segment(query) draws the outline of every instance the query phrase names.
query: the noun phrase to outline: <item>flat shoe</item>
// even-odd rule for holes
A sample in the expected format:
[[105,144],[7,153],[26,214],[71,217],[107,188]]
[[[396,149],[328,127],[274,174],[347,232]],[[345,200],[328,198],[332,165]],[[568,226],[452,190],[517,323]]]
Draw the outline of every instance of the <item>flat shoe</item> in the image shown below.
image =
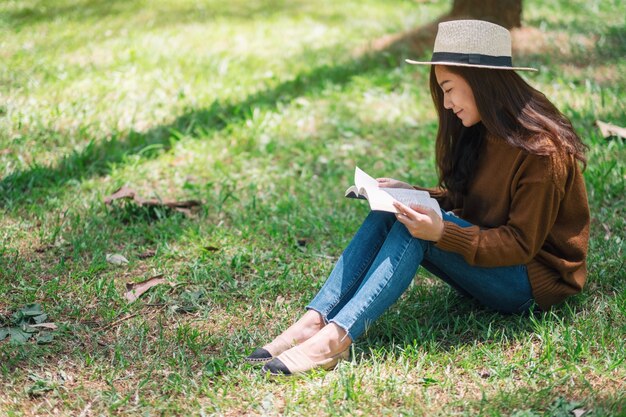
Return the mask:
[[270,361],[275,357],[279,355],[285,351],[296,345],[288,342],[285,338],[279,336],[267,345],[263,346],[265,347],[255,349],[251,354],[244,359],[247,363],[255,365],[264,364]]
[[257,348],[248,356],[244,359],[246,363],[253,364],[264,364],[268,362],[274,358],[266,349],[262,348]]
[[333,356],[318,362],[312,361],[302,350],[301,346],[296,346],[284,352],[264,365],[262,372],[267,373],[272,376],[291,376],[297,374],[301,374],[316,369],[322,369],[329,370],[335,368],[339,361],[349,359],[349,348]]

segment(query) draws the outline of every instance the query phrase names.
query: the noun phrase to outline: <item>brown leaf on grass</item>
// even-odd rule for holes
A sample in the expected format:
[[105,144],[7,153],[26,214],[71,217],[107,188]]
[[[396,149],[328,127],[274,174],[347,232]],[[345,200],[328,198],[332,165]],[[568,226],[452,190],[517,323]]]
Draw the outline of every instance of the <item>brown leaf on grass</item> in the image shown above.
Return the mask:
[[133,190],[125,186],[119,189],[111,195],[104,199],[105,204],[111,204],[112,201],[120,199],[131,199],[140,206],[165,206],[171,208],[189,208],[203,205],[199,200],[183,200],[181,201],[169,199],[145,199],[141,197]]
[[12,153],[12,150],[7,148],[5,149],[0,149],[0,156],[7,155]]
[[30,327],[37,328],[41,328],[49,330],[56,330],[59,328],[58,327],[55,323],[47,322],[49,323],[45,323],[33,324],[29,325]]
[[97,344],[101,346],[106,347],[110,345],[111,343],[102,339],[100,339],[96,341]]
[[183,214],[187,217],[189,218],[194,217],[194,214],[191,209],[187,208],[176,207],[174,210]]
[[188,217],[192,217],[193,215],[192,209],[196,208],[202,205],[202,202],[197,200],[181,200],[181,201],[169,199],[145,199],[139,196],[136,191],[128,187],[123,186],[112,194],[104,199],[105,204],[110,205],[113,201],[123,199],[129,199],[139,206],[156,207],[166,207],[182,213]]
[[147,249],[147,250],[140,254],[138,256],[139,259],[148,259],[146,258],[154,257],[156,253],[156,250],[154,249]]
[[43,253],[48,251],[49,250],[54,248],[54,245],[50,244],[46,244],[48,245],[39,246],[33,250],[37,253]]
[[104,199],[105,204],[109,205],[112,201],[119,199],[130,198],[134,198],[136,194],[135,191],[125,186],[123,186],[112,194]]
[[125,297],[128,302],[133,302],[140,297],[140,296],[151,288],[155,286],[163,283],[167,283],[167,280],[163,278],[163,273],[143,281],[135,283],[127,283],[126,285],[127,291]]
[[165,206],[174,209],[178,209],[184,212],[184,209],[191,209],[191,208],[200,206],[203,204],[197,200],[184,200],[180,201],[168,199],[158,200],[160,199],[139,199],[139,202],[136,196],[135,200],[141,205],[146,206]]
[[596,123],[602,135],[606,139],[613,137],[620,137],[626,140],[626,128],[604,122],[597,120]]

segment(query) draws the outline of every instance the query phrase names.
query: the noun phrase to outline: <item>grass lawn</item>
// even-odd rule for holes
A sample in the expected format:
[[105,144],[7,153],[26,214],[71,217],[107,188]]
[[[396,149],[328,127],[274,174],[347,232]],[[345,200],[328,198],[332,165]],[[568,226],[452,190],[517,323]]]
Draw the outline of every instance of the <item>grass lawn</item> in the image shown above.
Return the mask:
[[[300,315],[368,211],[364,203],[342,198],[357,164],[375,176],[390,176],[416,184],[433,185],[436,120],[428,89],[428,68],[404,65],[403,58],[429,58],[430,51],[382,46],[389,37],[428,24],[449,9],[451,1],[211,0],[8,0],[0,3],[0,328],[9,328],[14,313],[36,302],[57,329],[39,328],[25,344],[12,336],[0,341],[0,416],[55,415],[408,415],[567,416],[586,411],[585,417],[626,415],[626,269],[624,265],[626,156],[623,139],[604,140],[595,124],[596,119],[626,127],[626,3],[619,0],[524,1],[524,28],[513,32],[518,65],[539,67],[540,73],[523,75],[566,112],[590,149],[585,177],[593,216],[586,289],[551,312],[525,317],[497,315],[455,295],[448,287],[421,270],[407,294],[355,344],[352,359],[332,371],[272,382],[241,360],[255,346],[263,345]],[[144,198],[200,200],[203,206],[189,214],[161,207],[140,207],[120,200],[106,206],[103,199],[125,184]],[[160,284],[130,304],[125,298],[126,285],[160,275],[173,285]],[[130,262],[118,266],[107,261],[107,254],[121,254]]]

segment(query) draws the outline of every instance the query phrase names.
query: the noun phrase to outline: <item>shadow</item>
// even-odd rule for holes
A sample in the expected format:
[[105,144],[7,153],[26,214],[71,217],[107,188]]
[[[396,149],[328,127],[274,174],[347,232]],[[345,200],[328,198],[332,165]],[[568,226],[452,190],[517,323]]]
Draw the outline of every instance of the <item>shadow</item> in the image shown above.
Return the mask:
[[[553,14],[549,19],[536,17],[537,18],[530,18],[524,21],[524,26],[540,28],[545,31],[561,31],[566,30],[573,33],[584,35],[597,33],[604,28],[589,18],[594,12],[589,9],[578,8],[580,9],[575,14],[567,13],[561,16],[557,13]],[[575,7],[571,3],[569,7]]]
[[[434,43],[439,23],[454,18],[448,14],[444,14],[438,18],[417,28],[407,31],[399,33],[387,35],[369,42],[368,46],[357,52],[362,53],[381,53],[383,52],[392,54],[405,55],[415,59],[423,56],[426,52],[430,52]],[[426,57],[430,61],[430,55]]]
[[[131,131],[123,137],[114,134],[99,140],[92,140],[82,151],[75,151],[63,157],[54,165],[47,166],[35,164],[27,169],[15,171],[0,180],[0,208],[11,209],[41,200],[69,182],[105,175],[111,170],[112,165],[123,163],[128,156],[140,154],[145,158],[155,158],[159,152],[143,152],[156,146],[165,150],[171,149],[172,132],[182,132],[186,135],[207,138],[234,124],[241,124],[250,119],[255,110],[272,110],[299,97],[319,93],[330,84],[345,85],[356,75],[360,75],[385,68],[394,68],[404,61],[397,53],[404,44],[404,40],[399,40],[378,51],[374,48],[366,48],[345,62],[334,66],[323,65],[306,72],[301,73],[292,79],[249,95],[245,100],[237,102],[227,102],[216,100],[207,108],[190,111],[179,116],[171,124],[159,126],[145,132]],[[416,34],[425,39],[435,35],[431,32],[437,25],[427,24],[423,28],[412,32],[412,37]],[[58,132],[48,132],[52,135]]]
[[387,352],[392,353],[396,346],[419,348],[450,352],[461,346],[490,342],[513,342],[525,334],[531,334],[537,331],[537,322],[556,320],[570,323],[575,321],[576,313],[580,307],[574,297],[555,307],[549,312],[536,311],[525,314],[504,314],[488,309],[476,301],[462,296],[437,278],[432,279],[435,283],[422,286],[425,281],[420,274],[414,288],[408,292],[374,324],[356,345],[357,351],[365,358],[369,357],[373,349],[384,347]]
[[17,29],[26,26],[35,25],[44,22],[54,21],[58,19],[80,21],[93,20],[130,11],[132,8],[132,2],[99,0],[85,0],[81,1],[76,1],[66,5],[55,4],[55,2],[41,1],[14,11],[14,10],[5,12],[4,20],[7,22],[7,26]]
[[[181,7],[175,3],[173,7],[165,4],[147,11],[157,12],[144,23],[150,26],[159,27],[197,22],[209,22],[225,19],[232,21],[249,21],[261,18],[265,19],[283,16],[287,14],[294,15],[302,15],[308,18],[328,22],[340,22],[348,18],[345,14],[335,13],[331,10],[326,10],[303,0],[290,1],[280,0],[256,2],[250,2],[243,0],[219,3],[219,7],[198,4],[192,7]],[[61,4],[43,0],[18,10],[5,12],[4,20],[6,25],[14,29],[22,28],[42,23],[61,20],[82,23],[99,20],[120,15],[146,11],[141,3],[118,0],[83,0],[68,2]]]
[[[513,38],[514,60],[515,64],[521,66],[558,65],[566,65],[570,64],[579,67],[586,67],[601,64],[609,64],[622,60],[626,53],[626,28],[622,26],[616,26],[600,28],[583,19],[572,22],[552,22],[548,23],[542,20],[531,20],[526,22],[522,28],[512,30]],[[400,33],[387,35],[378,39],[371,41],[363,51],[407,54],[415,59],[422,58],[429,60],[430,56],[423,55],[432,49],[437,30],[437,25],[441,22],[460,18],[451,14],[447,13],[431,22],[412,30]],[[563,32],[584,35],[598,35],[598,41],[583,45],[569,45],[573,50],[569,53],[563,53],[559,44],[545,44],[545,39],[536,37],[545,35],[547,31]],[[529,39],[522,33],[528,29],[532,29],[534,37]],[[559,39],[554,42],[563,40]]]
[[[537,30],[535,35],[525,36],[522,32],[518,32],[519,37],[513,36],[518,44],[532,43],[533,47],[529,49],[518,50],[516,55],[530,65],[542,65],[546,66],[565,65],[571,65],[578,68],[597,66],[610,65],[621,61],[626,54],[626,28],[613,26],[599,33],[597,27],[592,31],[580,32],[574,29],[573,32],[586,35],[587,39],[583,40],[556,37],[555,39],[538,39],[538,35],[543,33]],[[572,32],[572,27],[552,27],[551,30],[558,32],[566,30]]]

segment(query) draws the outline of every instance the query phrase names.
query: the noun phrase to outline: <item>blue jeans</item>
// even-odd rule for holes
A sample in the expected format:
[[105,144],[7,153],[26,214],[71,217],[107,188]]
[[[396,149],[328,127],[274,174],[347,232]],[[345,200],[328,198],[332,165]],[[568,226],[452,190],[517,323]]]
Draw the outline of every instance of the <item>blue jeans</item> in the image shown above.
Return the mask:
[[[414,238],[403,224],[396,220],[395,214],[372,210],[339,259],[330,275],[318,293],[307,307],[320,313],[326,322],[333,322],[345,330],[353,341],[364,333],[368,327],[396,301],[408,287],[421,265],[465,295],[476,299],[487,307],[506,313],[520,313],[529,309],[534,303],[525,265],[489,268],[469,265],[459,254],[438,249],[433,242]],[[443,212],[444,221],[451,221],[464,228],[472,225],[454,215]]]

